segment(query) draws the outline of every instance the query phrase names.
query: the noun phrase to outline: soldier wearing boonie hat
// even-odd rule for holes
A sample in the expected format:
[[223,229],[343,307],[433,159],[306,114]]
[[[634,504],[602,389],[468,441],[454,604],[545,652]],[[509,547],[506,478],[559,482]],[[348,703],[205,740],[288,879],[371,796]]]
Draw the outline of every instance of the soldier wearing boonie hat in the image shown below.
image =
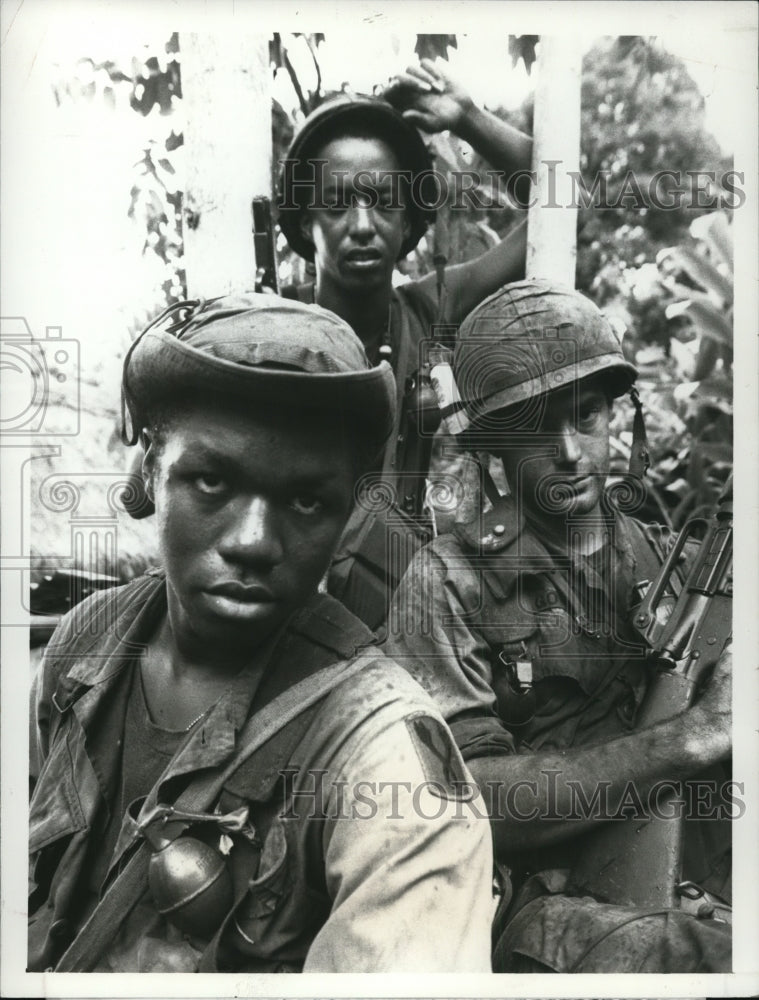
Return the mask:
[[[630,472],[617,490],[606,485],[609,474],[609,424],[612,401],[631,389],[636,375],[610,325],[592,302],[574,290],[538,279],[508,285],[483,302],[462,324],[452,363],[457,395],[447,400],[448,415],[468,448],[500,459],[511,494],[499,498],[488,485],[492,506],[480,517],[435,540],[412,562],[393,599],[385,648],[435,699],[488,802],[497,857],[511,870],[516,896],[500,912],[495,933],[494,971],[524,972],[728,971],[731,941],[727,925],[678,910],[659,915],[649,925],[635,908],[605,906],[574,889],[567,877],[604,813],[577,810],[578,793],[589,803],[605,788],[613,811],[629,781],[644,800],[655,781],[692,777],[726,759],[730,750],[730,656],[724,653],[706,693],[684,714],[649,729],[635,729],[636,714],[651,681],[651,670],[629,612],[663,563],[672,533],[629,516],[645,497],[640,478],[647,460],[638,395]],[[688,820],[685,877],[713,894],[710,912],[724,915],[729,895],[729,823],[710,822],[707,839],[700,821]]]
[[[330,571],[328,589],[373,628],[385,619],[389,595],[405,565],[396,566],[398,551],[412,551],[414,534],[425,539],[431,526],[426,484],[447,470],[447,465],[429,472],[434,429],[421,387],[429,346],[452,337],[456,327],[476,304],[505,282],[524,273],[525,229],[517,229],[494,247],[483,237],[481,254],[462,263],[447,267],[447,228],[443,219],[428,245],[436,270],[420,280],[393,285],[394,266],[419,244],[442,205],[467,205],[467,196],[445,188],[450,184],[472,185],[473,177],[434,171],[432,159],[418,130],[430,133],[448,130],[468,143],[508,179],[517,168],[530,168],[530,139],[478,107],[442,61],[424,60],[392,79],[380,98],[343,93],[329,98],[308,116],[295,136],[282,164],[278,210],[280,225],[291,247],[314,267],[314,281],[284,289],[282,294],[326,306],[347,321],[359,336],[373,362],[385,357],[393,367],[397,388],[397,418],[382,462],[377,470],[385,492],[395,500],[386,518],[371,500],[356,505]],[[393,542],[407,518],[406,537],[399,549]]]
[[293,408],[341,418],[350,429],[351,440],[365,450],[371,463],[383,446],[392,427],[395,408],[394,385],[389,365],[385,361],[371,368],[359,340],[347,324],[325,309],[264,295],[247,294],[176,306],[143,333],[131,348],[124,367],[123,392],[125,419],[130,417],[131,431],[124,429],[125,444],[134,444],[150,413],[163,410],[174,400],[220,396],[244,409],[255,410],[267,405],[274,413]]
[[261,295],[241,295],[175,306],[145,331],[124,359],[124,439],[143,442],[146,494],[154,505],[163,567],[120,588],[99,593],[67,614],[50,642],[36,685],[36,713],[41,770],[31,804],[30,839],[33,885],[29,908],[28,968],[33,971],[484,971],[488,966],[492,850],[475,789],[435,706],[409,675],[374,646],[372,632],[318,587],[352,506],[355,480],[383,445],[392,424],[395,393],[388,364],[370,366],[358,338],[341,319],[321,308]]

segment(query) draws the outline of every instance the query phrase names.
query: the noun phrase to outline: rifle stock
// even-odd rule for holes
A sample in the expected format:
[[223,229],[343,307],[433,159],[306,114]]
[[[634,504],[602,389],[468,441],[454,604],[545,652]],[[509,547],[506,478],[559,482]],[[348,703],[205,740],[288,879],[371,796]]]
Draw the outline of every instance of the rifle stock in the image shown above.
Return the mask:
[[[657,671],[639,711],[638,728],[646,728],[680,715],[691,705],[703,679],[716,662],[731,637],[732,571],[732,494],[726,489],[676,601],[672,604],[671,581],[686,542],[693,537],[698,521],[687,522],[634,616],[634,625],[648,643]],[[675,908],[679,903],[677,888],[681,881],[685,801],[674,791],[656,797],[656,815],[608,821],[587,838],[585,852],[571,873],[571,891],[590,894],[605,902],[649,908]]]

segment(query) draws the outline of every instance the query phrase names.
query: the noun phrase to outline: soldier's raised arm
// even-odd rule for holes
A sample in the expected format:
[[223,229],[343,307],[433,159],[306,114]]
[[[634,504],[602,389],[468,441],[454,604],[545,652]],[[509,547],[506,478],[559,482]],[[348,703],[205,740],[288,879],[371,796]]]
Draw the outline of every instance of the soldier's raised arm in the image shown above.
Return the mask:
[[[444,60],[424,59],[394,78],[382,95],[400,110],[407,121],[426,132],[450,131],[468,143],[500,173],[506,189],[520,205],[526,205],[529,198],[532,139],[476,104]],[[450,322],[458,323],[485,297],[505,283],[523,275],[526,250],[526,226],[524,222],[496,246],[472,260],[446,268]],[[433,288],[434,276],[429,276],[421,283]]]

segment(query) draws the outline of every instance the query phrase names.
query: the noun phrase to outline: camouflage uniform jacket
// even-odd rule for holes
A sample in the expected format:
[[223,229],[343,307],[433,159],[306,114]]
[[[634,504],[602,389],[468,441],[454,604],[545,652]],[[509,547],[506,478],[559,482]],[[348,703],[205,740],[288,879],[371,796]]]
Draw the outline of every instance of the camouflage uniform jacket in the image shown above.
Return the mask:
[[[250,824],[227,845],[237,899],[216,943],[184,936],[158,912],[147,888],[92,971],[482,971],[489,968],[488,940],[492,855],[488,826],[452,779],[468,774],[433,704],[406,673],[370,644],[357,656],[355,620],[329,597],[320,594],[288,623],[261,673],[244,670],[204,720],[184,741],[150,795],[169,805],[199,771],[223,770],[238,750],[240,731],[259,704],[271,703],[326,659],[345,668],[347,680],[334,683],[317,702],[305,725],[296,726],[277,753],[249,758],[258,765],[234,771],[208,811],[248,807]],[[84,900],[95,902],[103,887],[89,885],[88,858],[114,800],[120,772],[119,735],[123,731],[129,680],[139,652],[166,611],[164,579],[148,575],[122,588],[97,594],[67,616],[49,648],[37,686],[37,715],[42,767],[31,804],[30,849],[32,884],[29,912],[29,969],[53,968],[86,919]],[[139,838],[135,823],[143,803],[139,798],[126,811],[108,874],[113,878]],[[289,775],[286,794],[283,790],[282,766]]]
[[[631,732],[650,677],[644,649],[630,625],[630,611],[640,597],[635,585],[653,579],[665,556],[670,533],[658,526],[649,526],[618,512],[598,524],[607,541],[593,556],[570,559],[549,548],[518,513],[512,499],[504,499],[475,523],[457,528],[457,533],[438,537],[414,558],[393,599],[384,649],[430,693],[452,729],[464,759],[555,750],[598,744]],[[729,899],[730,847],[729,821],[718,823],[688,822],[684,876]],[[546,891],[560,892],[564,880],[556,872],[570,869],[582,849],[582,836],[507,858],[517,886],[532,873],[545,872]],[[554,967],[554,954],[568,939],[569,919],[551,919],[533,936],[543,941],[536,953],[545,967]],[[609,938],[610,947],[619,955],[619,939]],[[585,934],[587,912],[577,916]],[[557,958],[555,968],[569,971]]]

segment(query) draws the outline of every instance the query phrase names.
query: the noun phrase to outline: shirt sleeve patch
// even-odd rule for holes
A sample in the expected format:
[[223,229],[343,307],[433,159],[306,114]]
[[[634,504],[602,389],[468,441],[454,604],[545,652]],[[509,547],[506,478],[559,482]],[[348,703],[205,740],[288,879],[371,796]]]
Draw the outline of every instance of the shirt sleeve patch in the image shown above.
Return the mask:
[[405,719],[406,724],[431,793],[448,800],[453,799],[466,802],[472,800],[476,793],[476,785],[466,772],[459,752],[448,730],[436,719],[427,715],[418,715]]

